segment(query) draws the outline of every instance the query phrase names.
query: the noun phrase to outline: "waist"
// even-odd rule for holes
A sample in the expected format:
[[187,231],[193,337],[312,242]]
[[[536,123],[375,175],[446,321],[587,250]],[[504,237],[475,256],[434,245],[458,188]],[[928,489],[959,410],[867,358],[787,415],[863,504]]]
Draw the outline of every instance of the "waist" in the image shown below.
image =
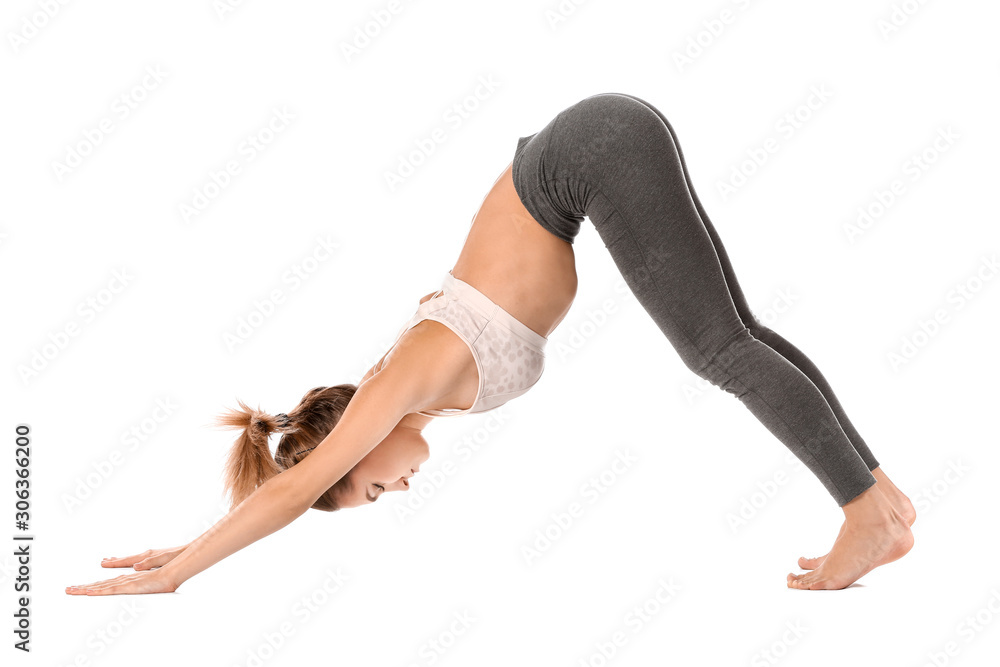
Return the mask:
[[527,344],[540,352],[544,351],[547,339],[530,328],[470,284],[457,278],[449,271],[442,284],[442,290],[448,294],[452,294],[480,314],[521,339]]

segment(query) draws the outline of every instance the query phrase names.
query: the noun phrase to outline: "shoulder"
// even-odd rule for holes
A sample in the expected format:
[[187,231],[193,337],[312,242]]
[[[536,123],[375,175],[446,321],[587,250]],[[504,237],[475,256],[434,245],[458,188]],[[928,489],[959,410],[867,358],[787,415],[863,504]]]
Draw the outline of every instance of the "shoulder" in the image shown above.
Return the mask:
[[[383,366],[391,350],[384,355],[379,360],[373,367],[368,370],[359,382],[359,385],[362,384],[379,372]],[[439,292],[430,292],[419,300],[419,304],[423,304]]]
[[414,413],[439,404],[441,400],[453,394],[456,386],[475,364],[467,345],[446,325],[437,321],[424,319],[403,333],[395,345],[366,376],[360,384],[380,378],[383,385],[391,385],[410,398]]

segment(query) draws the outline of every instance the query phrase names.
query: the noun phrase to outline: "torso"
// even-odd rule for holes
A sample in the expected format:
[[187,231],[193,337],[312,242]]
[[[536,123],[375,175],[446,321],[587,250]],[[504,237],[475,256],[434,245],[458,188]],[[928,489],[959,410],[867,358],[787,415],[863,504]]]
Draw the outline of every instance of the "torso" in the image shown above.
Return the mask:
[[[508,165],[487,194],[475,216],[461,252],[452,270],[454,277],[470,284],[535,332],[547,337],[565,317],[576,295],[577,277],[572,245],[553,235],[532,218],[521,202],[514,188],[511,172],[512,165]],[[461,372],[444,383],[449,389],[438,396],[428,396],[428,404],[420,410],[452,408],[465,409],[471,406],[478,391],[479,377],[473,357],[467,346],[443,323],[424,319],[402,335],[413,338],[404,348],[430,359],[440,359],[440,355],[460,355],[467,363],[460,364]],[[362,383],[390,362],[398,344],[364,376]],[[423,420],[432,418],[414,414],[407,417]],[[424,345],[434,348],[431,353],[421,352]],[[455,369],[456,364],[437,364]]]

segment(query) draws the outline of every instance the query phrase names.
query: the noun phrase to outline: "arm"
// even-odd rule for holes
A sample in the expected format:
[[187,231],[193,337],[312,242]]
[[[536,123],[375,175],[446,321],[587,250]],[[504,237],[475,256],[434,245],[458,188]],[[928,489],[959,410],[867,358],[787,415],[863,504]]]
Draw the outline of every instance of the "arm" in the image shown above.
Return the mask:
[[137,570],[144,570],[159,567],[168,562],[184,551],[190,544],[164,549],[150,549],[138,554],[124,557],[111,557],[103,559],[101,566],[105,568],[131,567]]
[[[369,369],[359,382],[359,386],[364,383],[375,374],[379,372],[381,367],[389,353],[388,351],[373,367]],[[419,304],[423,304],[440,291],[440,290],[427,294],[419,300]]]
[[195,541],[181,554],[161,569],[175,587],[229,555],[287,525],[306,511],[316,500],[349,471],[389,434],[403,416],[411,410],[413,401],[418,399],[415,376],[410,375],[410,382],[400,381],[398,366],[390,376],[388,366],[383,372],[360,385],[337,425],[312,453],[294,466],[270,479]]
[[214,525],[187,546],[184,551],[158,569],[139,572],[66,590],[72,594],[105,595],[111,594],[172,592],[188,579],[246,546],[284,527],[306,511],[326,490],[340,479],[389,434],[399,421],[423,400],[420,373],[414,372],[426,361],[419,355],[408,355],[391,364],[358,388],[337,425],[325,439],[302,461],[268,480]]
[[241,503],[200,536],[190,543],[184,551],[157,571],[165,578],[171,590],[176,590],[183,582],[239,550],[291,523],[309,508],[296,501],[297,494],[289,484],[284,472],[268,480]]

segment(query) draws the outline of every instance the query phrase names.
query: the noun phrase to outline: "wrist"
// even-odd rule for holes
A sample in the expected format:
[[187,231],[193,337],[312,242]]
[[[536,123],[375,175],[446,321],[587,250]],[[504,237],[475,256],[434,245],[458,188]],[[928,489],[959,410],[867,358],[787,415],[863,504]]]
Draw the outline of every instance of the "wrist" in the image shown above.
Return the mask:
[[170,567],[170,563],[168,563],[155,570],[154,574],[163,584],[165,588],[172,592],[176,591],[183,581],[176,577],[176,573]]

